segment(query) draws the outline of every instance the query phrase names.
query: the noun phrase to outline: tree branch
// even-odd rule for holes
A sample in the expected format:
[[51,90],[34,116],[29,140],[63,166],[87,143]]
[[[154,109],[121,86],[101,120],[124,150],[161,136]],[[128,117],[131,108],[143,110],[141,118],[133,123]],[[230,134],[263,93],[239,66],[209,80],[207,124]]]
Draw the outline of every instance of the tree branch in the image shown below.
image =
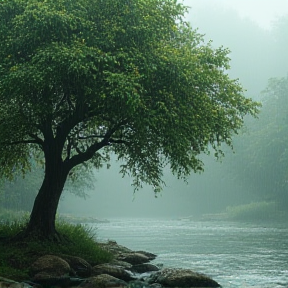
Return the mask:
[[35,135],[31,133],[27,135],[31,136],[30,137],[34,139],[37,143],[38,144],[42,146],[44,142],[41,138],[36,135]]
[[108,146],[112,143],[126,144],[129,143],[125,141],[120,139],[116,140],[111,138],[111,137],[119,128],[125,124],[126,123],[122,122],[117,125],[106,132],[106,133],[103,137],[103,138],[100,142],[96,142],[88,147],[86,151],[82,152],[76,147],[75,146],[76,151],[78,154],[73,156],[70,160],[66,161],[67,169],[71,170],[74,167],[78,165],[91,159],[97,151],[106,146]]
[[116,139],[110,138],[109,141],[109,143],[124,144],[128,145],[131,144],[127,141],[122,139]]
[[107,146],[110,144],[105,140],[104,139],[100,142],[95,143],[87,148],[86,151],[82,152],[77,148],[76,150],[78,154],[76,155],[75,155],[65,162],[64,165],[67,165],[68,172],[69,171],[74,167],[78,165],[91,159],[96,152],[105,146]]

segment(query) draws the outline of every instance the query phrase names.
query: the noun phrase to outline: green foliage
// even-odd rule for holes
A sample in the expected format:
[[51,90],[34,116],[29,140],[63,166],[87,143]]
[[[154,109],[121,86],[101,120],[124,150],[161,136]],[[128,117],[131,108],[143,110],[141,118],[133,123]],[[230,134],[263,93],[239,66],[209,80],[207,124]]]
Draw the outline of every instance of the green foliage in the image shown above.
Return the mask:
[[0,137],[1,141],[0,150],[1,176],[10,177],[15,169],[26,171],[29,167],[29,158],[40,154],[36,151],[43,151],[46,159],[53,139],[59,149],[63,161],[69,170],[76,166],[89,160],[97,169],[109,159],[109,152],[115,152],[124,163],[121,172],[130,174],[135,180],[133,184],[140,188],[143,182],[153,185],[157,193],[161,185],[162,168],[168,164],[178,177],[186,177],[192,170],[201,171],[204,165],[198,157],[201,152],[207,153],[210,146],[214,148],[216,155],[221,154],[220,143],[231,145],[231,137],[242,126],[244,114],[257,114],[257,103],[245,98],[240,84],[228,77],[226,71],[229,67],[229,50],[223,48],[213,49],[210,44],[204,44],[201,36],[182,18],[187,9],[176,1],[142,0],[129,1],[117,0],[82,0],[78,1],[56,0],[39,1],[25,0],[5,0],[0,7]]
[[258,121],[252,123],[247,120],[247,132],[235,141],[235,148],[236,152],[235,156],[231,157],[230,169],[243,184],[243,186],[256,196],[258,200],[276,201],[281,209],[287,211],[288,197],[288,151],[287,147],[288,139],[288,77],[283,78],[276,78],[270,79],[267,87],[263,92],[263,107]]
[[288,135],[288,117],[287,113],[288,109],[288,76],[280,79],[270,79],[268,87],[264,92],[265,98],[265,102],[260,120],[262,120],[260,129],[255,134],[257,140],[254,143],[255,151],[253,157],[254,163],[257,162],[264,177],[267,177],[266,184],[268,185],[268,179],[273,182],[274,187],[273,192],[277,195],[280,202],[282,201],[280,197],[286,195],[286,203],[288,203],[288,151],[287,147]]
[[263,221],[279,219],[279,214],[277,210],[277,205],[273,202],[269,202],[263,201],[261,202],[253,202],[249,204],[247,204],[236,206],[230,206],[226,208],[226,211],[228,219],[244,221]]
[[36,241],[18,242],[12,241],[6,242],[2,239],[13,236],[24,230],[26,223],[24,222],[15,221],[11,223],[0,223],[0,275],[7,278],[17,280],[29,279],[28,273],[28,269],[33,262],[39,257],[43,255],[50,254],[57,255],[66,254],[80,257],[95,265],[108,262],[112,259],[112,255],[100,248],[95,241],[95,231],[91,228],[85,226],[68,224],[69,223],[61,222],[57,223],[59,233],[66,238],[65,243],[58,243],[47,241]]

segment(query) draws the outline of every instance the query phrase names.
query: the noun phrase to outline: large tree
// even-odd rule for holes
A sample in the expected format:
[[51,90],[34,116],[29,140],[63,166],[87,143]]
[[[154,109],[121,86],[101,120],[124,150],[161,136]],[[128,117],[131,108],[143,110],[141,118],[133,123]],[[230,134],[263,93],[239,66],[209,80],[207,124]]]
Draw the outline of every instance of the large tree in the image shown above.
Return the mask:
[[244,115],[257,113],[257,103],[244,97],[242,88],[238,81],[230,79],[225,71],[229,68],[228,48],[213,49],[210,44],[203,43],[202,37],[183,19],[187,8],[173,0],[14,0],[2,0],[0,8],[0,159],[2,176],[9,177],[16,170],[28,171],[31,157],[44,158],[45,174],[43,182],[35,201],[26,233],[35,233],[47,237],[55,235],[55,215],[64,184],[72,169],[81,164],[98,168],[108,161],[110,153],[115,153],[121,161],[123,176],[127,173],[133,178],[135,187],[139,188],[144,183],[148,183],[158,192],[162,184],[162,169],[168,165],[177,177],[185,177],[192,171],[203,170],[203,163],[198,159],[199,154],[214,149],[216,154],[220,152],[221,143],[231,144],[231,137],[242,126]]

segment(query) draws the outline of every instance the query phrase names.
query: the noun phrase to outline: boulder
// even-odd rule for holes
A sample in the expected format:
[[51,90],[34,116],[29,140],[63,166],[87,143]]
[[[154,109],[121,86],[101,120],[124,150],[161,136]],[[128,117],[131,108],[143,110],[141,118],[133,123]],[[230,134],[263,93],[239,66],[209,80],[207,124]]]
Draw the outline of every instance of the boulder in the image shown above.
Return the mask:
[[142,254],[149,258],[150,261],[154,260],[155,258],[156,260],[157,255],[149,252],[143,251],[134,251],[137,253]]
[[31,280],[35,283],[44,287],[49,287],[53,286],[62,287],[68,287],[70,284],[70,277],[68,276],[55,276],[50,274],[52,273],[43,271],[34,275],[33,279]]
[[30,267],[30,273],[33,277],[34,276],[39,273],[47,273],[44,275],[49,275],[50,278],[55,276],[57,277],[61,276],[70,275],[69,274],[71,270],[70,265],[64,260],[57,256],[53,255],[46,255],[37,259]]
[[193,271],[189,269],[166,268],[151,275],[150,279],[148,281],[149,284],[155,283],[160,284],[165,287],[220,287],[220,285],[215,281],[207,276]]
[[3,288],[31,288],[33,287],[28,284],[23,282],[20,283],[13,280],[8,279],[3,277],[0,277],[0,287]]
[[105,243],[98,243],[99,246],[103,249],[109,252],[110,252],[115,255],[116,253],[116,255],[120,253],[128,253],[133,252],[132,250],[124,246],[117,244],[117,242],[115,241],[111,241],[111,240]]
[[137,273],[142,273],[155,271],[159,271],[161,269],[155,265],[148,263],[142,263],[144,264],[133,265],[130,269],[130,271]]
[[133,276],[132,272],[128,271],[123,268],[119,266],[108,263],[104,264],[101,264],[93,267],[92,270],[92,276],[95,276],[103,274],[107,274],[117,278],[125,281],[129,281],[135,279]]
[[81,277],[86,278],[91,276],[92,268],[92,266],[85,260],[79,257],[67,255],[61,255],[61,258],[67,262],[73,270],[77,276]]
[[109,263],[105,263],[103,264],[97,265],[92,268],[92,276],[95,276],[103,274],[107,274],[125,281],[129,281],[134,279],[133,274],[131,271],[127,271],[127,270],[120,266]]
[[116,259],[119,260],[127,262],[133,265],[141,264],[146,263],[150,261],[148,257],[143,254],[135,252],[131,252],[129,253],[122,253],[116,256]]
[[127,287],[128,285],[128,283],[124,281],[110,275],[106,274],[102,274],[95,277],[91,277],[86,280],[81,286],[81,288],[107,288],[111,287],[115,288],[120,287]]
[[33,281],[34,282],[28,282],[26,283],[33,285],[31,286],[35,288],[40,287],[38,288],[45,287],[66,287],[64,288],[78,286],[85,282],[85,279],[72,277],[67,276],[55,277],[52,276],[45,272],[39,272],[34,276]]
[[127,262],[115,259],[114,259],[108,263],[110,263],[110,264],[119,266],[127,270],[130,270],[131,269],[133,265]]
[[139,280],[137,280],[129,282],[129,288],[161,288],[163,287],[159,284],[155,284],[149,285],[147,282]]
[[109,241],[105,243],[99,243],[99,246],[103,249],[107,250],[113,254],[116,260],[121,261],[127,262],[133,265],[146,263],[150,261],[155,259],[157,256],[154,254],[149,252],[143,251],[134,251],[124,246],[120,245],[115,241]]

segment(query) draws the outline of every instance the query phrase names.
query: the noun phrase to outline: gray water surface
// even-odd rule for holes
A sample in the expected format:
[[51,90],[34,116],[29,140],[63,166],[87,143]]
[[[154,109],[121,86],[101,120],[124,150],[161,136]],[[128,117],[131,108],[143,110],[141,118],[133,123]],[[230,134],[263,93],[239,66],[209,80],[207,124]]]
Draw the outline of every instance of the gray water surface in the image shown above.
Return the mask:
[[225,288],[231,287],[278,288],[288,287],[288,227],[283,225],[263,225],[223,222],[201,222],[187,220],[139,219],[110,219],[110,223],[95,224],[97,237],[101,241],[112,240],[133,250],[145,250],[159,255],[154,262],[163,264],[167,267],[189,268],[212,277]]

